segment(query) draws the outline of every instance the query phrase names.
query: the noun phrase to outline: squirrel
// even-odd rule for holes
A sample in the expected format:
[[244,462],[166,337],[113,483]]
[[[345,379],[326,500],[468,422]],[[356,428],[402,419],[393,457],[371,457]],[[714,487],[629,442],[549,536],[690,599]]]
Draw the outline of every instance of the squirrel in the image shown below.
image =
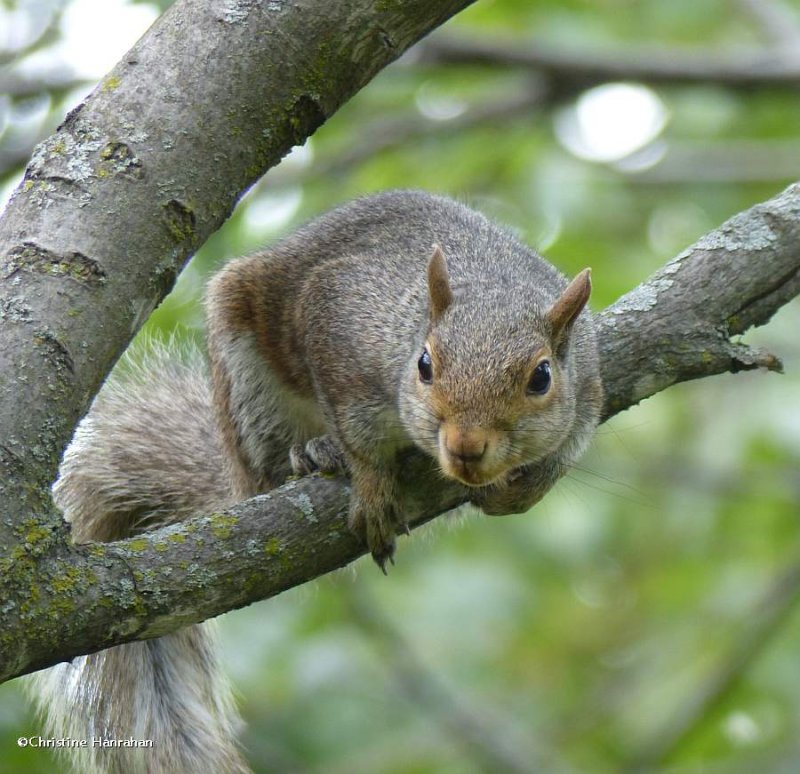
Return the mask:
[[[78,542],[115,540],[235,502],[281,485],[288,476],[318,471],[348,474],[352,483],[348,521],[384,573],[394,554],[396,533],[409,530],[398,504],[399,452],[415,446],[435,459],[443,475],[466,486],[472,502],[488,514],[523,512],[539,501],[585,450],[601,415],[602,389],[593,321],[586,305],[592,288],[588,268],[569,282],[557,269],[482,215],[450,199],[418,191],[389,191],[352,202],[326,213],[267,250],[232,261],[211,280],[206,296],[209,376],[201,357],[182,360],[163,350],[104,385],[65,453],[53,494]],[[32,690],[59,736],[154,739],[153,749],[91,748],[81,770],[119,772],[249,771],[234,741],[239,722],[228,686],[218,666],[209,622],[154,640],[130,643],[76,659],[39,674]]]

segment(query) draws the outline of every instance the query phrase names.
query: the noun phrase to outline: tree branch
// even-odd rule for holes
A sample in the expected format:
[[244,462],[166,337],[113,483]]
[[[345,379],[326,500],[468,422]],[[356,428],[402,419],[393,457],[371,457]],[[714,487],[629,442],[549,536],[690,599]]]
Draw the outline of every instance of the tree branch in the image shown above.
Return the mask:
[[396,687],[398,694],[438,725],[467,754],[472,765],[482,772],[506,772],[510,774],[525,774],[534,770],[564,769],[563,765],[558,767],[551,751],[534,751],[529,736],[516,733],[514,719],[499,711],[482,696],[479,707],[465,696],[454,694],[438,673],[427,666],[403,633],[363,589],[353,584],[345,589],[345,599],[351,618],[369,637],[369,641],[380,651],[387,676]]
[[171,287],[186,258],[227,218],[241,193],[295,145],[299,144],[384,66],[472,0],[416,0],[376,3],[366,0],[277,0],[257,3],[250,0],[178,0],[51,137],[36,149],[22,184],[0,220],[0,369],[4,381],[0,401],[0,499],[5,511],[0,523],[0,551],[8,557],[19,538],[16,530],[29,513],[38,513],[41,528],[49,531],[59,522],[48,495],[63,448],[99,385],[142,322]]
[[679,183],[731,183],[777,181],[785,183],[800,174],[800,143],[795,139],[782,139],[760,140],[739,139],[735,140],[718,140],[713,143],[684,140],[669,143],[665,153],[656,164],[642,169],[638,168],[638,161],[652,149],[646,148],[617,163],[615,168],[627,174],[637,183],[661,185]]
[[542,43],[533,44],[512,39],[470,38],[439,35],[419,47],[417,54],[421,63],[442,64],[467,64],[531,69],[551,80],[553,86],[569,95],[580,89],[608,81],[633,80],[654,84],[715,83],[738,88],[765,86],[796,88],[800,82],[800,58],[788,54],[784,48],[778,55],[773,49],[738,49],[725,54],[709,53],[688,49],[649,46],[627,47],[620,52],[569,50],[551,48]]
[[603,376],[606,392],[606,418],[675,383],[729,371],[734,372],[761,367],[780,372],[781,361],[772,354],[755,350],[730,338],[744,333],[749,327],[765,324],[782,305],[800,293],[800,252],[796,249],[800,233],[800,187],[796,183],[774,198],[737,215],[701,239],[600,315]]
[[[411,0],[377,4],[364,0],[253,3],[249,0],[179,0],[58,131],[35,151],[24,181],[0,222],[0,372],[4,381],[0,401],[0,503],[0,678],[6,679],[82,654],[136,639],[155,637],[272,595],[353,561],[364,551],[344,525],[349,491],[345,481],[311,476],[231,508],[116,543],[73,546],[60,516],[52,510],[48,492],[63,448],[105,374],[153,306],[168,291],[186,257],[222,223],[242,191],[414,41],[467,4],[470,0]],[[765,321],[800,289],[798,190],[793,187],[774,199],[732,219],[599,316],[604,383],[607,389],[606,418],[675,382],[741,368],[781,368],[775,356],[752,351],[728,338]],[[406,466],[402,503],[414,527],[467,500],[468,490],[432,474],[432,460],[412,453]]]
[[[63,525],[21,524],[17,529],[22,541],[11,556],[0,560],[0,578],[15,577],[14,593],[0,615],[0,678],[6,679],[84,653],[137,639],[154,637],[273,595],[354,561],[365,551],[345,527],[349,488],[343,480],[312,475],[216,514],[201,516],[117,543],[70,546]],[[793,186],[774,198],[738,215],[704,237],[598,316],[603,381],[606,389],[605,419],[674,383],[719,373],[761,367],[777,371],[782,366],[776,357],[731,340],[750,327],[766,323],[775,312],[800,291],[800,186]],[[432,460],[413,453],[404,465],[402,505],[413,527],[466,501],[469,491],[434,474]]]

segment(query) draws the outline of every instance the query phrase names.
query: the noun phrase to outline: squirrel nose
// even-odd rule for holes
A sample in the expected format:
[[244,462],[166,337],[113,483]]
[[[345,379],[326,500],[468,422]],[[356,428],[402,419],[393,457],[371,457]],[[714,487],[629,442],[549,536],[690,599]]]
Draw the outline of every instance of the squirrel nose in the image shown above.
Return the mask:
[[488,447],[488,441],[485,434],[479,430],[467,430],[456,428],[446,428],[445,433],[445,447],[450,455],[466,463],[479,461],[483,458]]

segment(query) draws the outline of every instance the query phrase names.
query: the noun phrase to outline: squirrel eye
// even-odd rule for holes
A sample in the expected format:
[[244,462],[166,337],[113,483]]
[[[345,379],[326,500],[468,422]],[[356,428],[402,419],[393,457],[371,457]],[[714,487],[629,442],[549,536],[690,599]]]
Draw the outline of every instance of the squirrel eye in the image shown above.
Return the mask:
[[528,394],[544,395],[549,391],[551,384],[551,369],[549,361],[543,359],[535,368],[527,387]]
[[433,380],[433,372],[432,363],[429,351],[425,348],[418,361],[419,379],[426,384],[431,384]]

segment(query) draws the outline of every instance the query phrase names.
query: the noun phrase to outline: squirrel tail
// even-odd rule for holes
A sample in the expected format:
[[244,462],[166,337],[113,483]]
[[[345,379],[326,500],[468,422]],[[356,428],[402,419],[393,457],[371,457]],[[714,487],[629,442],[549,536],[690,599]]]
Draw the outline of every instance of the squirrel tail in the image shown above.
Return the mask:
[[[197,352],[181,357],[172,346],[160,346],[142,359],[126,358],[95,400],[66,451],[53,492],[56,504],[63,510],[76,542],[116,540],[186,518],[195,512],[223,507],[230,502],[230,490],[212,407],[207,367]],[[250,771],[238,753],[234,737],[240,723],[230,688],[219,667],[213,625],[207,622],[160,638],[118,646],[64,663],[33,676],[28,687],[46,719],[48,736],[86,741],[86,747],[65,750],[76,770],[94,772],[182,772],[207,770],[234,773]],[[116,746],[132,739],[135,746]]]

